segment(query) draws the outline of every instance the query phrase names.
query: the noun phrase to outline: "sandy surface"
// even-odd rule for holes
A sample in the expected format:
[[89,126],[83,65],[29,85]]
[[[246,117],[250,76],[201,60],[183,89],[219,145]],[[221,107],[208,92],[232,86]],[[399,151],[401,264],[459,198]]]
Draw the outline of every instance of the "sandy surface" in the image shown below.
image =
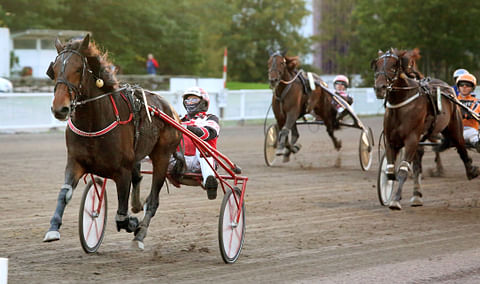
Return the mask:
[[[0,257],[9,257],[9,283],[194,283],[219,282],[263,283],[480,283],[480,179],[470,181],[466,179],[462,163],[454,150],[448,150],[443,156],[447,174],[444,178],[424,177],[425,206],[417,208],[408,207],[413,187],[410,179],[407,183],[402,204],[405,210],[393,212],[378,203],[376,187],[378,160],[376,151],[372,168],[367,172],[361,171],[358,159],[359,129],[343,129],[338,134],[343,142],[340,167],[335,167],[337,154],[323,127],[300,126],[302,150],[288,163],[266,168],[263,156],[263,126],[223,127],[218,148],[237,163],[249,178],[246,199],[246,231],[244,248],[238,261],[232,265],[223,264],[218,247],[217,229],[221,193],[215,201],[207,200],[206,193],[195,187],[170,188],[170,192],[162,189],[159,209],[151,224],[143,252],[131,249],[132,234],[116,233],[114,217],[117,206],[115,185],[110,181],[108,188],[109,206],[106,237],[98,253],[86,255],[83,251],[78,238],[78,216],[79,204],[84,185],[80,184],[65,212],[60,241],[51,243],[42,242],[55,206],[58,192],[62,182],[66,158],[63,132],[0,135],[0,229]],[[361,119],[374,130],[376,141],[381,130],[381,117]],[[433,167],[433,155],[429,149],[424,158],[424,169]],[[480,155],[470,152],[476,165],[480,165]],[[147,177],[141,194],[146,195],[149,186]]]

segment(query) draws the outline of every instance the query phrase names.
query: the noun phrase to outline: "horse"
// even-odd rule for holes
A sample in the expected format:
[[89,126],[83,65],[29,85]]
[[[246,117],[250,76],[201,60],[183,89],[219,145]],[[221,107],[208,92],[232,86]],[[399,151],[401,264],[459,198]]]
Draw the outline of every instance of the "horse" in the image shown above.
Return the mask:
[[[81,177],[86,173],[90,173],[114,180],[117,189],[118,205],[115,219],[118,232],[123,229],[130,233],[134,232],[134,242],[143,250],[143,241],[146,236],[151,219],[155,214],[159,204],[159,193],[165,180],[169,159],[176,149],[181,139],[180,133],[162,120],[155,117],[151,118],[146,109],[148,105],[162,111],[178,121],[178,116],[172,107],[163,97],[139,88],[121,87],[111,69],[107,53],[101,53],[88,34],[82,39],[69,41],[63,45],[57,37],[55,44],[58,55],[47,71],[47,75],[55,81],[54,98],[51,106],[51,110],[55,118],[62,121],[68,120],[66,131],[67,162],[64,176],[64,182],[58,195],[57,205],[50,223],[50,227],[44,238],[45,242],[60,240],[60,228],[64,211]],[[137,218],[128,214],[128,204],[131,184],[138,191],[141,178],[138,165],[147,154],[150,158],[153,165],[151,190],[146,200],[143,220],[139,222]],[[143,210],[137,195],[136,201],[132,196],[132,206],[138,211]]]
[[[316,88],[309,97],[302,75],[297,69],[299,65],[299,56],[291,57],[285,56],[285,52],[276,51],[270,54],[268,61],[268,77],[271,89],[273,89],[272,103],[272,107],[279,131],[276,153],[277,156],[283,156],[283,162],[288,162],[291,153],[297,153],[301,148],[300,144],[296,144],[299,137],[296,120],[313,111],[324,123],[337,151],[341,149],[341,141],[334,136],[334,130],[339,128],[336,118],[336,110],[332,104],[332,99],[325,89],[321,88]],[[316,82],[321,81],[320,77],[316,76]],[[291,138],[289,142],[289,138],[291,132]]]
[[[391,210],[401,210],[400,202],[402,194],[402,188],[407,178],[409,170],[413,172],[414,184],[413,196],[411,202],[411,206],[422,206],[423,202],[420,182],[422,169],[421,162],[425,150],[419,144],[427,139],[435,139],[440,133],[456,147],[457,151],[465,166],[467,178],[472,179],[479,175],[479,169],[472,165],[472,161],[467,152],[463,135],[463,126],[460,111],[453,101],[449,100],[446,96],[454,97],[454,93],[448,84],[438,79],[423,80],[419,81],[411,78],[406,75],[409,69],[407,51],[392,48],[386,52],[379,51],[378,56],[371,64],[374,70],[375,83],[374,88],[377,98],[385,100],[384,128],[387,163],[386,174],[389,180],[398,180],[398,187],[389,205]],[[405,147],[405,153],[404,160],[400,162],[398,173],[395,173],[395,161],[401,147]],[[431,95],[436,92],[438,87],[443,94],[439,106],[436,102]]]

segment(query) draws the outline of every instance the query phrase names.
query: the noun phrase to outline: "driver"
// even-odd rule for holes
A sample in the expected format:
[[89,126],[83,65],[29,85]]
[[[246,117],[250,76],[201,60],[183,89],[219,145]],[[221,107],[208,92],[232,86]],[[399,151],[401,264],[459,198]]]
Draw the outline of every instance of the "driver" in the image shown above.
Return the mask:
[[[187,113],[181,120],[181,124],[187,129],[216,149],[217,141],[220,130],[219,121],[218,117],[212,114],[207,114],[206,111],[208,110],[210,101],[208,93],[203,89],[199,87],[191,87],[184,91],[183,96],[183,104]],[[206,158],[202,157],[192,141],[188,136],[184,135],[180,146],[184,151],[187,172],[201,172],[203,180],[202,184],[207,191],[208,199],[215,199],[217,195],[218,180],[216,180],[214,171],[209,165],[214,165],[214,159],[211,157]],[[178,168],[175,164],[177,161],[172,157],[170,164],[169,169]]]
[[[334,79],[333,84],[335,91],[336,94],[339,95],[350,105],[353,103],[353,98],[348,95],[347,90],[347,89],[349,85],[349,81],[347,77],[343,75],[337,75]],[[347,111],[340,105],[335,102],[335,106],[337,110],[337,120],[341,120],[344,116],[348,114],[348,111]]]
[[454,71],[453,76],[453,77],[455,84],[456,85],[452,86],[454,90],[456,95],[458,96],[459,94],[459,90],[456,83],[459,76],[466,74],[470,74],[469,73],[466,69],[458,69]]
[[[466,105],[469,108],[474,112],[478,114],[480,113],[480,101],[472,95],[472,93],[476,86],[477,81],[474,75],[468,73],[461,75],[457,78],[456,85],[459,90],[458,98],[462,104]],[[479,123],[471,114],[466,111],[462,109],[463,125],[463,135],[466,142],[474,146],[478,152],[480,152],[479,133],[478,129],[479,127]]]

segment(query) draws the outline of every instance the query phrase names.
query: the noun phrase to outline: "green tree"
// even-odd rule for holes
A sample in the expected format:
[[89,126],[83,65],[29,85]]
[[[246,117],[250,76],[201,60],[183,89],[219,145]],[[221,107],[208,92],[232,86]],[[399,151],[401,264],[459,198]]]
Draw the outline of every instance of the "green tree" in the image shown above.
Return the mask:
[[299,0],[282,1],[276,0],[229,0],[225,1],[231,5],[231,20],[228,24],[228,29],[225,30],[220,41],[222,45],[228,47],[229,57],[229,77],[235,80],[259,82],[266,81],[268,49],[287,49],[290,55],[305,55],[309,50],[310,42],[298,32],[302,24],[302,20],[308,13],[305,7],[305,0]]
[[480,2],[476,1],[464,2],[459,2],[444,0],[429,0],[421,1],[407,0],[403,1],[385,0],[358,0],[352,15],[352,23],[355,28],[353,35],[354,43],[350,50],[351,54],[355,55],[355,63],[359,71],[370,84],[373,80],[372,72],[369,68],[370,61],[376,58],[378,49],[386,50],[391,47],[402,49],[411,49],[417,47],[421,50],[422,58],[420,62],[420,68],[427,76],[436,77],[450,82],[453,70],[462,67],[472,72],[479,72],[477,47],[480,43],[480,38],[474,27],[478,26],[480,19]]

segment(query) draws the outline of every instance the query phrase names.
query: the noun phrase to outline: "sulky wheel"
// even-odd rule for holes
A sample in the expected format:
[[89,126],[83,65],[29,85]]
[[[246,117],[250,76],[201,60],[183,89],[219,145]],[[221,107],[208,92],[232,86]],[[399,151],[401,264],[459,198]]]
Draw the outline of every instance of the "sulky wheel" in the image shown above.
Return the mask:
[[395,182],[394,180],[390,180],[388,179],[386,174],[387,162],[386,154],[383,154],[380,163],[377,181],[377,190],[378,196],[380,203],[382,206],[386,206],[389,204],[392,197]]
[[86,253],[93,253],[97,251],[101,244],[104,237],[107,217],[107,197],[106,190],[102,189],[103,184],[107,181],[97,177],[94,184],[92,180],[88,182],[84,190],[81,201],[79,215],[79,234],[82,247]]
[[365,128],[362,132],[360,136],[359,147],[359,158],[361,167],[363,171],[367,171],[370,169],[372,162],[373,152],[374,146],[373,133],[371,129],[372,128]]
[[276,124],[271,124],[268,128],[265,135],[264,148],[264,155],[265,161],[267,166],[272,166],[275,161],[276,157],[276,152],[278,133],[278,128]]
[[[241,192],[239,188],[235,187],[234,190],[227,190],[222,201],[219,219],[219,228],[218,228],[220,252],[225,263],[234,263],[238,258],[243,247],[245,231],[245,207],[243,202],[240,207],[236,205],[240,200]],[[237,220],[239,209],[241,210],[238,222]]]
[[[383,154],[380,162],[377,183],[377,187],[378,197],[381,205],[386,206],[390,203],[391,199],[393,196],[394,188],[396,181],[394,180],[388,180],[386,173],[387,161],[386,154]],[[395,173],[398,173],[399,164],[404,160],[405,154],[405,148],[401,148],[397,156],[395,163]]]

